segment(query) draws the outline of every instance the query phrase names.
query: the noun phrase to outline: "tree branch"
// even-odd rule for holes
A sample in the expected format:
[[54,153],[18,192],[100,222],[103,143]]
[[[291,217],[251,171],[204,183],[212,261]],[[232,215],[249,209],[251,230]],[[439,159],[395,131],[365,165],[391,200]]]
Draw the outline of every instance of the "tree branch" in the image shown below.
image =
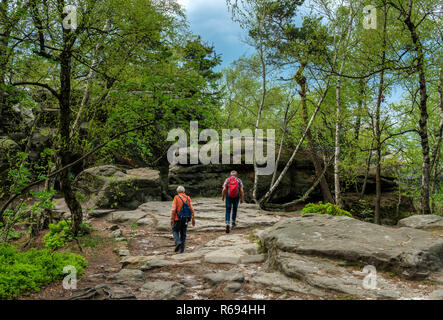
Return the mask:
[[18,193],[14,194],[2,207],[0,211],[0,222],[3,214],[11,203],[20,196],[28,192],[31,188],[44,182],[49,178],[53,177],[70,168],[74,166],[78,163],[82,161],[86,158],[95,153],[99,150],[105,146],[110,142],[123,135],[131,132],[139,130],[148,126],[152,125],[152,121],[148,123],[144,124],[136,127],[116,134],[106,141],[99,145],[89,152],[80,158],[75,161],[56,171],[48,175],[45,179],[41,179],[33,182],[29,184],[25,187]]

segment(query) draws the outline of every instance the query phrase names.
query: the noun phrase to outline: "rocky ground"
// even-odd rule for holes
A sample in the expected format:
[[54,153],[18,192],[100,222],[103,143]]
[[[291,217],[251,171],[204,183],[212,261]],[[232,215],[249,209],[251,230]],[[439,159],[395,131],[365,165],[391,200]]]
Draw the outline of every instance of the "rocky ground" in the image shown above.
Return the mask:
[[[237,229],[226,235],[224,220],[224,204],[221,200],[204,198],[192,201],[196,212],[196,227],[189,226],[186,250],[183,254],[174,254],[174,244],[169,224],[171,203],[156,201],[146,203],[131,211],[97,210],[86,210],[89,222],[94,226],[95,232],[112,240],[112,246],[107,247],[90,259],[86,274],[78,281],[78,290],[64,290],[60,284],[54,284],[31,296],[30,299],[258,299],[443,299],[443,239],[439,219],[421,220],[417,218],[404,222],[402,228],[391,228],[374,225],[349,218],[312,215],[300,217],[298,213],[277,214],[258,210],[255,205],[243,204],[239,208]],[[365,265],[374,265],[377,269],[376,288],[364,289],[366,275],[363,271]],[[63,201],[58,201],[57,210],[62,213],[67,211]]]

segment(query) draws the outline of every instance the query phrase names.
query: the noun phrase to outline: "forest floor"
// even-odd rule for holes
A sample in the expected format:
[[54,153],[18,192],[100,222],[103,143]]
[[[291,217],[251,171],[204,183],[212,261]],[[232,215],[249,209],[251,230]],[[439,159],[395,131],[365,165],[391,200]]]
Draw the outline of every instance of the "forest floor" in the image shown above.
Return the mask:
[[[88,211],[88,221],[92,226],[94,231],[89,235],[81,238],[78,244],[74,242],[62,250],[81,254],[90,263],[78,281],[76,290],[64,290],[61,281],[44,287],[41,291],[22,298],[31,300],[46,299],[51,300],[80,298],[87,299],[178,299],[182,300],[205,299],[251,299],[255,300],[268,299],[366,299],[339,291],[322,288],[313,288],[300,281],[287,278],[267,265],[266,256],[262,251],[258,239],[259,233],[267,227],[283,219],[300,216],[300,212],[272,213],[259,210],[253,205],[244,204],[240,206],[237,223],[239,227],[232,230],[228,235],[225,231],[224,216],[224,205],[219,199],[202,199],[193,201],[196,212],[196,227],[189,226],[185,253],[175,253],[173,237],[169,226],[170,202],[150,202],[133,211]],[[387,272],[378,275],[391,283],[397,283],[406,292],[419,291],[426,294],[436,289],[435,283],[423,281],[407,281]],[[56,208],[62,212],[67,211],[63,201],[59,201]],[[355,267],[347,267],[348,273],[355,273]]]

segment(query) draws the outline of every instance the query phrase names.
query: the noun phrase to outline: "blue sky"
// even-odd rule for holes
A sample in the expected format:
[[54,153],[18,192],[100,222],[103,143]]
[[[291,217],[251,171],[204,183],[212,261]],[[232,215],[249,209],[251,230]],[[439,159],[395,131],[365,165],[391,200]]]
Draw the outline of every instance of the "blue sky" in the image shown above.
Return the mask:
[[[253,53],[254,49],[244,43],[243,39],[245,39],[247,35],[236,22],[232,21],[231,16],[226,4],[226,0],[177,0],[185,9],[188,22],[193,33],[201,36],[203,40],[215,46],[216,53],[221,55],[222,61],[220,68],[224,68],[229,66],[229,64],[241,57],[244,53],[248,55]],[[391,102],[400,100],[402,91],[398,88],[394,88],[392,95],[387,99]],[[307,10],[305,6],[301,11]]]
[[227,8],[226,0],[177,0],[185,9],[189,25],[194,34],[202,35],[202,39],[214,45],[217,53],[221,55],[222,61],[222,68],[226,67],[232,62],[237,59],[245,53],[253,54],[253,49],[241,41],[247,36],[237,23],[233,22],[230,14]]

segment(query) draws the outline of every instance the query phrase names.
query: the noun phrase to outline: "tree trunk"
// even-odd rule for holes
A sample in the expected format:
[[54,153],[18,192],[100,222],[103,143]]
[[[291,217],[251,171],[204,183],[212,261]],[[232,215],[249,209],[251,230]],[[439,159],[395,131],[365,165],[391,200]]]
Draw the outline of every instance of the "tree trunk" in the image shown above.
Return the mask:
[[366,189],[367,182],[369,174],[370,169],[370,165],[372,157],[373,142],[371,142],[371,146],[369,152],[366,163],[366,168],[364,180],[362,188],[359,199],[362,199],[365,193]]
[[[71,163],[70,136],[70,127],[72,114],[70,106],[71,92],[71,80],[72,46],[73,42],[69,37],[70,30],[64,29],[63,33],[64,47],[60,55],[60,83],[59,104],[60,108],[59,119],[59,132],[61,141],[59,155],[61,167],[65,167]],[[71,212],[72,222],[72,230],[75,236],[78,234],[83,217],[82,207],[76,198],[71,184],[71,180],[69,174],[69,170],[63,170],[60,175],[61,192],[63,192],[66,203]]]
[[360,79],[359,83],[360,89],[360,94],[358,98],[358,107],[354,129],[354,139],[356,144],[358,145],[359,138],[361,126],[361,118],[364,102],[365,88],[365,84],[363,79]]
[[[334,168],[334,180],[335,202],[337,206],[342,207],[341,191],[340,186],[340,176],[339,178],[340,170],[340,133],[342,129],[341,116],[341,76],[338,76],[336,88],[336,120],[335,141],[335,145]],[[342,68],[340,68],[340,75],[342,72]],[[343,61],[342,66],[343,68]]]
[[325,99],[330,87],[330,75],[328,75],[326,82],[325,90],[323,94],[317,104],[316,108],[313,113],[306,128],[305,129],[302,136],[299,141],[289,160],[282,171],[274,184],[270,187],[268,191],[259,201],[260,207],[267,202],[282,180],[289,168],[293,162],[300,148],[303,143],[306,136],[307,132],[310,128],[319,110]]
[[284,118],[283,128],[282,137],[280,142],[279,151],[277,156],[275,168],[271,181],[270,186],[271,186],[274,184],[276,177],[278,169],[278,165],[280,161],[281,156],[283,149],[284,140],[287,133],[288,119],[288,115],[290,104],[290,102],[288,102],[287,106],[286,106]]
[[434,214],[434,207],[433,194],[435,190],[435,186],[438,178],[439,156],[442,142],[443,126],[443,70],[440,66],[440,73],[438,90],[439,98],[440,122],[435,136],[435,140],[433,148],[432,155],[430,162],[431,162],[431,167],[430,171],[432,175],[431,191],[431,209]]
[[6,93],[3,89],[6,83],[5,79],[6,75],[7,59],[7,52],[8,44],[7,37],[10,35],[8,31],[5,35],[0,37],[0,132],[1,134],[6,126],[4,114],[7,107],[6,98]]
[[[324,203],[333,203],[334,201],[328,185],[326,180],[324,174],[322,174],[323,170],[320,160],[314,147],[312,135],[310,128],[307,131],[306,137],[308,146],[308,152],[315,169],[317,179],[320,178],[320,187],[322,192]],[[308,124],[308,118],[306,102],[306,79],[303,74],[304,65],[302,64],[295,77],[294,77],[300,87],[299,93],[301,101],[302,117],[304,124],[306,128]]]
[[256,159],[257,133],[260,125],[261,117],[265,102],[267,91],[266,64],[265,60],[262,40],[260,40],[259,49],[260,59],[262,71],[262,95],[260,104],[257,116],[257,119],[255,129],[254,143],[253,150],[254,174],[253,197],[254,203],[258,203],[257,197],[258,179],[258,168]]
[[[100,52],[102,51],[103,47],[102,43],[98,43],[96,46],[96,50],[95,54],[96,56],[93,60],[89,69],[89,72],[87,80],[79,110],[71,130],[71,137],[73,136],[76,130],[80,123],[83,111],[86,108],[88,108],[89,102],[90,92],[90,88],[94,79],[96,75],[96,70],[98,66],[98,57]],[[105,24],[103,28],[103,32],[107,32],[110,27],[110,20],[108,19]]]
[[421,203],[420,208],[421,214],[431,214],[430,205],[430,174],[431,166],[427,124],[428,119],[427,104],[427,88],[424,61],[424,54],[421,42],[418,36],[416,29],[417,26],[412,22],[412,0],[408,0],[408,11],[406,12],[404,21],[409,31],[417,53],[417,69],[419,76],[419,82],[420,100],[419,107],[420,111],[419,130],[419,134],[421,141],[423,162],[422,167],[421,190]]
[[[342,114],[341,107],[342,109],[341,98],[341,83],[342,79],[341,75],[343,71],[346,59],[346,55],[344,52],[342,59],[339,71],[339,76],[337,77],[336,92],[336,120],[335,143],[334,170],[334,182],[335,198],[335,202],[339,207],[343,207],[342,201],[340,185],[340,180],[339,176],[340,172],[340,142],[341,138],[340,134],[342,129]],[[352,1],[350,7],[349,18],[349,22],[346,37],[343,41],[345,51],[347,46],[350,35],[351,30],[353,21],[353,12]]]
[[[376,126],[375,130],[376,166],[376,200],[374,218],[374,223],[381,224],[380,212],[381,202],[381,147],[382,149],[381,142],[380,113],[381,104],[383,100],[384,84],[384,68],[380,73],[380,78],[378,94],[376,109]],[[386,39],[387,17],[387,8],[385,3],[384,5],[384,19],[383,32],[382,57],[381,64],[382,68],[384,67],[386,58]]]

